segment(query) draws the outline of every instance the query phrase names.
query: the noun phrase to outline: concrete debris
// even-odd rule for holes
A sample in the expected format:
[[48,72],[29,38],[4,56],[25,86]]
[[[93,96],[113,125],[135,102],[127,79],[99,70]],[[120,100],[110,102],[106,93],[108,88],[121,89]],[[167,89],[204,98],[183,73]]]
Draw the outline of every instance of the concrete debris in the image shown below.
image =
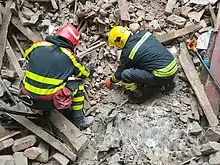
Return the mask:
[[202,129],[198,122],[194,121],[195,122],[189,123],[188,127],[189,129],[189,133],[195,135],[199,135],[202,131]]
[[150,22],[149,25],[149,26],[153,28],[153,30],[157,31],[161,31],[160,25],[159,24],[157,20],[154,20]]
[[203,155],[209,155],[218,151],[220,151],[220,143],[214,142],[209,141],[209,142],[202,145],[201,146],[200,151],[201,151]]
[[220,165],[220,151],[219,151],[215,153],[214,153],[209,156],[209,164],[212,165]]
[[33,147],[26,149],[24,152],[24,157],[25,155],[28,159],[33,160],[37,158],[43,151],[39,148],[35,147]]
[[0,151],[10,147],[13,145],[14,145],[14,140],[11,138],[8,139],[1,142],[0,143]]
[[133,23],[129,25],[130,30],[134,32],[138,30],[140,27],[141,26],[137,23]]
[[178,26],[179,28],[183,28],[186,22],[186,19],[182,17],[178,16],[174,14],[170,15],[167,19],[167,23],[168,22]]
[[[80,43],[75,52],[81,59],[84,64],[91,62],[95,71],[92,76],[85,80],[85,85],[88,96],[84,106],[87,115],[95,116],[95,121],[91,128],[82,133],[69,122],[52,122],[56,129],[50,134],[43,134],[41,138],[47,142],[37,141],[36,137],[32,135],[19,139],[15,136],[0,140],[0,149],[7,154],[12,154],[11,148],[13,152],[13,157],[9,155],[0,156],[0,164],[31,165],[64,165],[69,164],[70,159],[77,164],[112,164],[117,165],[124,164],[128,165],[137,164],[180,164],[201,165],[214,165],[219,164],[220,146],[218,142],[220,138],[220,130],[217,126],[216,118],[208,117],[208,121],[211,127],[205,130],[200,126],[201,116],[210,114],[211,109],[206,107],[207,100],[202,104],[204,96],[199,97],[199,103],[195,97],[195,92],[198,96],[202,88],[193,91],[189,83],[194,84],[188,78],[193,69],[189,69],[189,73],[178,64],[184,62],[179,55],[183,48],[176,43],[187,40],[191,34],[197,32],[198,42],[198,49],[207,49],[211,32],[211,24],[215,25],[217,21],[210,22],[210,15],[205,5],[196,5],[211,3],[215,16],[218,8],[214,0],[167,0],[142,1],[112,0],[79,1],[69,0],[60,1],[54,0],[19,0],[10,6],[8,12],[13,13],[13,17],[9,19],[14,26],[10,26],[7,36],[10,42],[11,32],[21,48],[16,48],[13,42],[9,49],[16,55],[15,61],[24,54],[24,50],[30,46],[32,42],[43,39],[48,35],[53,35],[60,26],[68,23],[74,25],[80,32]],[[149,89],[150,99],[139,105],[127,103],[118,107],[125,99],[120,82],[111,87],[118,90],[106,89],[103,84],[116,70],[120,60],[121,50],[110,48],[105,44],[108,30],[116,25],[124,25],[134,33],[144,29],[151,32],[162,44],[168,44],[167,49],[177,58],[179,71],[176,77],[176,87],[170,95],[154,94],[161,89]],[[6,59],[1,70],[1,76],[12,94],[17,98],[19,91],[18,75],[22,78],[22,76],[11,69],[11,60]],[[4,24],[5,4],[0,1],[0,25]],[[200,70],[201,64],[199,58],[192,56],[192,64]],[[0,85],[0,98],[10,103],[4,89]],[[40,136],[43,130],[35,124],[33,128],[38,128],[33,132]],[[24,117],[17,121],[26,127],[28,119]],[[26,67],[25,58],[23,62],[19,63],[22,73]],[[191,78],[196,77],[198,70],[193,71]],[[191,57],[185,52],[184,57]]]
[[17,152],[23,150],[32,146],[36,143],[37,139],[36,141],[36,136],[32,135],[31,135],[18,139],[16,139],[14,145],[12,147],[13,152]]
[[1,155],[0,158],[0,164],[3,165],[15,165],[13,156],[9,155]]
[[28,165],[28,161],[27,157],[25,157],[23,152],[15,152],[13,155],[14,160],[15,164],[16,165]]

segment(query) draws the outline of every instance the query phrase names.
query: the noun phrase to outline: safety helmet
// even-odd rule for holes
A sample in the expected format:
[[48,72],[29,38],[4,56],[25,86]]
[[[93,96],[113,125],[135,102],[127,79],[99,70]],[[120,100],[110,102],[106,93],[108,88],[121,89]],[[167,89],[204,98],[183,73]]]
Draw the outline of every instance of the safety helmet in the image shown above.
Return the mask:
[[131,31],[127,30],[127,29],[121,26],[117,26],[113,27],[110,31],[108,35],[108,40],[110,48],[112,46],[116,46],[120,48],[123,48],[125,45],[131,33]]
[[80,35],[78,30],[72,25],[64,25],[63,27],[59,28],[56,32],[56,34],[65,38],[69,40],[74,45],[79,45],[79,41]]

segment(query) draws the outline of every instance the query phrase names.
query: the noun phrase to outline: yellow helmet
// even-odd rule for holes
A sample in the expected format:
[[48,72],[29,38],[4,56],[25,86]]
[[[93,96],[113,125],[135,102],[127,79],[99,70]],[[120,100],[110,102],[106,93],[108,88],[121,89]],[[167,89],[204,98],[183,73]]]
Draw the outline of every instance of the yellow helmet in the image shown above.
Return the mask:
[[122,48],[126,45],[125,44],[127,41],[131,33],[131,31],[130,31],[125,28],[121,26],[117,26],[113,27],[110,31],[108,35],[108,40],[110,48],[112,46],[116,46],[120,48]]

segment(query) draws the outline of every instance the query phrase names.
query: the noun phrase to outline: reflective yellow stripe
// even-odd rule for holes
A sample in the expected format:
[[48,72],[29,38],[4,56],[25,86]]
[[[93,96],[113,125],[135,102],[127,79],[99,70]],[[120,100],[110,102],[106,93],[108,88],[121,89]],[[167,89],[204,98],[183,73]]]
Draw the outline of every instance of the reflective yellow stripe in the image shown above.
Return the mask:
[[81,105],[76,105],[72,106],[72,110],[77,110],[75,111],[79,110],[82,110],[83,108],[83,104],[79,104]]
[[63,80],[53,78],[45,77],[41,76],[30,71],[26,70],[26,74],[25,72],[26,77],[28,77],[28,78],[41,83],[49,84],[54,85],[58,85],[63,83]]
[[137,51],[144,42],[145,41],[146,41],[151,34],[152,33],[146,32],[144,36],[140,39],[131,51],[129,55],[129,59],[133,60]]
[[158,70],[154,70],[153,73],[155,76],[160,77],[164,77],[171,76],[176,73],[178,69],[176,61],[176,59],[174,59],[171,63],[164,68]]
[[85,67],[84,67],[79,63],[77,62],[75,58],[70,51],[65,48],[61,48],[63,47],[60,48],[62,52],[66,54],[71,60],[74,66],[78,68],[81,73],[82,71],[82,74],[86,76],[87,77],[88,77],[90,73],[86,71]]
[[124,83],[123,81],[123,84],[125,88],[126,89],[131,91],[135,91],[133,90],[137,89],[137,85],[134,83]]
[[78,89],[76,89],[72,94],[73,97],[78,91]]
[[75,102],[83,102],[85,98],[83,97],[85,96],[81,96],[77,97],[73,97],[72,101]]
[[75,77],[80,77],[82,74],[82,72],[78,72],[80,73]]
[[111,78],[112,81],[116,83],[120,81],[115,77],[114,73]]
[[30,48],[29,48],[25,50],[24,57],[28,59],[28,56],[33,50],[34,49],[40,46],[52,46],[53,44],[49,42],[43,41],[39,42],[34,43]]
[[30,84],[24,81],[23,80],[24,84],[24,88],[29,91],[35,94],[42,95],[48,95],[53,94],[60,89],[64,88],[66,84],[67,83],[64,83],[59,86],[55,88],[50,89],[46,89],[40,88],[33,86]]
[[83,85],[79,85],[79,90],[84,91],[85,90]]

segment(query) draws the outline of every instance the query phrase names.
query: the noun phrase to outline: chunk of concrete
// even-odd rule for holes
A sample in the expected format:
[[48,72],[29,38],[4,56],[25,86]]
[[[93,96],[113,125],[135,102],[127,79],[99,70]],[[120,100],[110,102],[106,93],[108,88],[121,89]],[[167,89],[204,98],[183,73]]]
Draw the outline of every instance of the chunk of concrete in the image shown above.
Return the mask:
[[24,156],[23,152],[16,152],[13,154],[15,165],[28,165],[28,161],[27,157]]
[[140,27],[141,26],[137,23],[133,23],[129,25],[129,28],[132,30],[130,31],[135,31],[139,29]]
[[174,14],[170,15],[167,19],[167,23],[168,22],[172,24],[176,25],[180,28],[183,28],[186,22],[186,19],[182,17],[178,16]]
[[209,141],[208,143],[201,145],[200,150],[202,153],[202,155],[209,155],[218,151],[220,151],[220,143]]
[[33,160],[37,158],[43,151],[39,148],[35,147],[33,147],[26,149],[24,152],[24,156],[25,156],[29,159]]
[[15,152],[23,150],[28,148],[32,146],[36,143],[37,139],[36,141],[36,136],[32,135],[31,135],[15,140],[14,146],[13,144],[12,148],[13,152]]
[[46,143],[42,141],[42,142],[39,143],[38,147],[38,149],[39,147],[42,152],[36,159],[38,161],[44,163],[48,162],[49,158],[49,145]]
[[0,156],[0,165],[15,165],[13,156],[9,155],[4,155]]
[[220,165],[220,151],[215,153],[214,153],[209,156],[209,164],[212,165]]
[[157,31],[161,31],[160,25],[159,24],[157,20],[154,20],[150,22],[149,25],[149,26],[153,28],[153,30]]
[[10,147],[14,145],[14,140],[11,138],[5,140],[1,142],[0,143],[0,151]]
[[199,135],[202,131],[202,129],[198,122],[194,121],[195,122],[189,123],[188,128],[189,126],[189,133],[195,135]]

